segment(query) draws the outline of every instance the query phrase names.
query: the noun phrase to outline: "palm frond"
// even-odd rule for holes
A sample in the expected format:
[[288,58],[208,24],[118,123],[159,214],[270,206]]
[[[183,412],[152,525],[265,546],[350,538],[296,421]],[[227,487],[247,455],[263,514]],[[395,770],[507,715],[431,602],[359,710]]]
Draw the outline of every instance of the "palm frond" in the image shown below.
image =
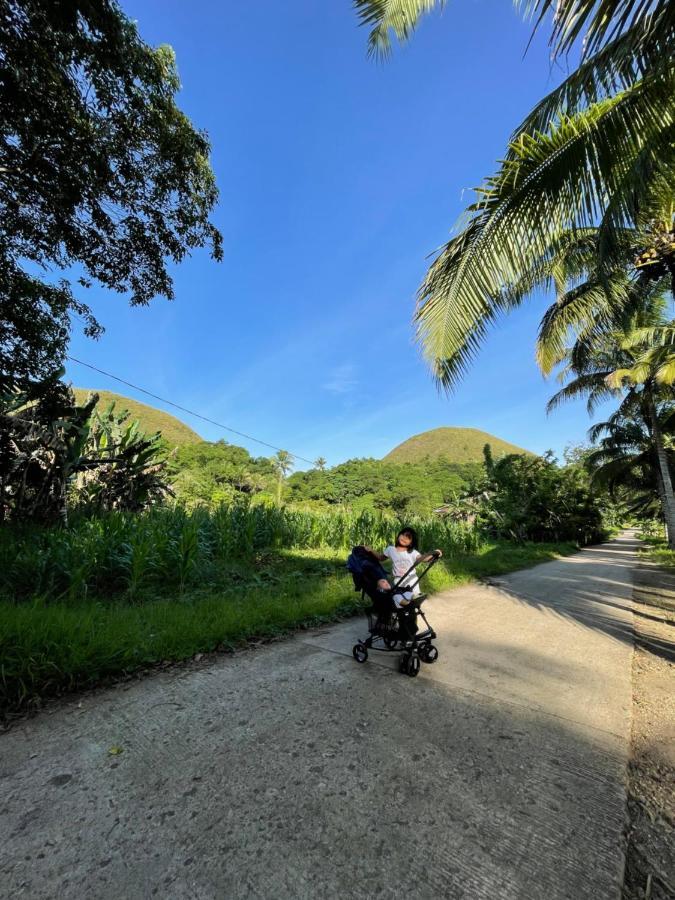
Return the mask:
[[643,21],[606,44],[592,56],[584,58],[577,68],[557,87],[541,100],[520,124],[513,134],[513,141],[523,132],[530,133],[545,131],[562,115],[573,115],[604,99],[630,87],[646,75],[666,76],[672,64],[675,41],[675,20],[671,5],[660,8],[648,25]]
[[[572,118],[563,118],[548,134],[522,135],[511,147],[510,158],[504,161],[499,172],[478,190],[478,200],[469,209],[470,218],[465,228],[443,248],[431,266],[419,292],[416,313],[417,337],[441,387],[450,390],[475,354],[489,324],[505,309],[504,285],[514,285],[543,258],[558,246],[563,235],[572,229],[594,227],[626,172],[653,137],[667,130],[675,141],[672,107],[655,109],[644,102],[646,87],[643,83]],[[621,203],[626,227],[637,216],[641,196],[636,190]],[[515,305],[507,290],[506,301]]]
[[371,28],[368,39],[368,55],[384,58],[390,55],[392,44],[392,34],[400,42],[405,42],[411,37],[421,17],[436,7],[442,8],[445,4],[445,0],[354,0],[354,6],[361,24]]
[[587,409],[591,415],[599,403],[606,399],[617,396],[618,391],[608,385],[603,377],[594,374],[590,375],[581,375],[572,381],[554,395],[547,403],[547,413],[551,412],[564,403],[583,396],[587,397]]
[[529,18],[534,18],[536,28],[550,15],[552,16],[552,31],[550,41],[555,57],[569,52],[577,41],[583,37],[583,53],[590,56],[605,44],[633,29],[638,28],[647,36],[656,29],[655,22],[672,21],[673,14],[672,5],[668,0],[515,0]]

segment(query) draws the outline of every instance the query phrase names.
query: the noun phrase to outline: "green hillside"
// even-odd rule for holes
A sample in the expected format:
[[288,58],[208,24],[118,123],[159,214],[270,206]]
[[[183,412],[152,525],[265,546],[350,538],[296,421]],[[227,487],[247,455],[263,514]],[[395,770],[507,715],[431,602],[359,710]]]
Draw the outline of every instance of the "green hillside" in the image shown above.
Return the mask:
[[[103,390],[96,390],[100,397],[98,405],[99,408],[108,406],[112,401],[116,401],[116,411],[127,410],[130,414],[131,418],[139,420],[142,430],[148,433],[161,432],[163,438],[170,447],[179,446],[200,441],[202,437],[180,420],[163,411],[115,393]],[[81,405],[92,391],[88,389],[73,388],[77,402]]]
[[530,452],[500,439],[488,433],[476,429],[460,427],[441,427],[411,437],[399,445],[384,457],[385,461],[399,463],[421,462],[425,458],[445,458],[454,463],[483,462],[483,446],[489,442],[495,459],[513,453],[529,454]]

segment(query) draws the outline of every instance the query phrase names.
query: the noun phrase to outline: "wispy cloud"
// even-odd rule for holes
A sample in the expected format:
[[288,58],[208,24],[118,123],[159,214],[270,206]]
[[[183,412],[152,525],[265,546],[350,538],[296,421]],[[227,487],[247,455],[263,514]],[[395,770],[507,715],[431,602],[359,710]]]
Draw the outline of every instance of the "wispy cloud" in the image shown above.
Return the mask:
[[322,384],[323,389],[333,394],[342,395],[352,392],[358,386],[358,380],[356,376],[356,366],[352,363],[344,363],[331,370],[328,380]]

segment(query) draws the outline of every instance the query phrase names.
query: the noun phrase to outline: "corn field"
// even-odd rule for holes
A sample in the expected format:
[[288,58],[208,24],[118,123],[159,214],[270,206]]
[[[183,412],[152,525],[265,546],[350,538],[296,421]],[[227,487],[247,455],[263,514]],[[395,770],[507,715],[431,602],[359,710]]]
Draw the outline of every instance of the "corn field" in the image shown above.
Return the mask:
[[[267,551],[328,549],[347,553],[353,545],[365,544],[380,548],[392,542],[402,523],[394,518],[365,512],[357,515],[344,510],[327,514],[261,505],[223,505],[215,509],[172,507],[157,507],[140,514],[116,512],[74,521],[68,529],[50,529],[31,526],[0,529],[0,596],[16,602],[32,598],[81,601],[90,597],[125,596],[131,600],[145,590],[164,587],[179,595],[189,585],[199,585],[227,575],[227,562]],[[475,551],[482,541],[475,527],[440,519],[420,519],[405,523],[417,528],[422,549],[441,548],[448,556]]]

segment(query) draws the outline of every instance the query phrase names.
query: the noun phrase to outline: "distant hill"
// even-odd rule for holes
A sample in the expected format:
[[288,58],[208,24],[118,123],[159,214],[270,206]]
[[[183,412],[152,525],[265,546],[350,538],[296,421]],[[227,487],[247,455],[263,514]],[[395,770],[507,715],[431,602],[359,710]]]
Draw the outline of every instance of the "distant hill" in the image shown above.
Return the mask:
[[488,433],[476,429],[459,427],[441,427],[411,437],[399,445],[384,457],[385,461],[397,463],[420,462],[426,458],[446,458],[454,463],[483,462],[483,446],[489,442],[495,459],[511,453],[530,454],[530,452],[500,439]]
[[[115,393],[103,390],[96,390],[100,397],[98,404],[98,409],[107,407],[112,401],[116,401],[116,411],[127,410],[130,414],[131,419],[138,419],[142,430],[148,433],[160,431],[167,444],[171,447],[202,441],[202,437],[177,418],[163,411]],[[82,404],[93,390],[77,388],[73,389],[78,404]]]

